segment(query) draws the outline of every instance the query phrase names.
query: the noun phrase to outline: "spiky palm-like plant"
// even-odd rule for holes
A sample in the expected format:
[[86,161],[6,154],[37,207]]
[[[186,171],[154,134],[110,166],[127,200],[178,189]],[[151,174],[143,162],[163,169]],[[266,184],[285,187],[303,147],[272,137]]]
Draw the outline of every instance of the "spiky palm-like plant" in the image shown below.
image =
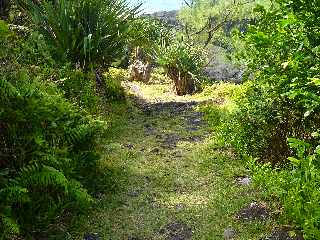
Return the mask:
[[122,56],[126,41],[130,19],[134,16],[137,8],[131,8],[125,0],[67,0],[45,1],[40,3],[30,0],[18,0],[20,6],[25,9],[40,32],[45,36],[48,43],[55,47],[55,55],[60,58],[63,57],[75,64],[78,64],[87,70],[87,69],[98,66],[108,66],[118,58]]
[[126,0],[63,0],[47,1],[17,0],[20,6],[28,13],[39,32],[43,34],[48,43],[53,47],[53,54],[58,61],[64,60],[70,62],[86,71],[95,71],[96,81],[97,87],[106,95],[107,91],[104,83],[102,79],[102,68],[108,68],[117,60],[124,56],[128,37],[128,30],[130,21],[134,16],[140,6],[131,7]]

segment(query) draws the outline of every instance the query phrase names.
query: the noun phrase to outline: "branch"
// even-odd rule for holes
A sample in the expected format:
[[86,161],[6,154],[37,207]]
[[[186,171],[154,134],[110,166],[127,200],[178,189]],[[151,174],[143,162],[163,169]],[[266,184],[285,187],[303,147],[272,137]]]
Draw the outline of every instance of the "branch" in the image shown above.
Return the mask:
[[183,0],[186,5],[191,8],[192,8],[193,2],[193,0],[190,2],[192,3],[188,3],[187,0]]
[[[229,11],[225,17],[223,18],[225,19],[213,28],[208,31],[208,37],[206,42],[205,43],[204,48],[208,46],[213,37],[213,32],[217,31],[220,28],[228,21],[228,19],[232,12],[233,11],[229,9]],[[236,0],[234,0],[234,5],[241,6],[255,2],[253,1],[255,0],[248,0],[245,2],[240,2],[236,3]],[[213,17],[209,17],[209,25],[212,18]]]
[[208,32],[208,36],[207,40],[204,45],[204,48],[207,47],[211,40],[212,40],[213,36],[213,32],[217,31],[220,28],[228,21],[228,17],[230,16],[231,12],[230,10],[229,12],[225,17],[225,19],[213,28],[211,28]]

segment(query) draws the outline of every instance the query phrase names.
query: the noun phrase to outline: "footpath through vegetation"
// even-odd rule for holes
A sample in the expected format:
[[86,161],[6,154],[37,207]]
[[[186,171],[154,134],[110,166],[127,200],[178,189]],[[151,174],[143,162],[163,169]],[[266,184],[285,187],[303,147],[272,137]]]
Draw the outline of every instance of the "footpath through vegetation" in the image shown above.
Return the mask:
[[134,240],[151,239],[186,240],[191,239],[320,240],[320,0],[186,0],[179,11],[166,14],[143,15],[140,10],[145,7],[123,0],[0,0],[0,240],[22,240],[80,239],[88,240],[123,239]]
[[176,240],[199,239],[258,239],[270,233],[274,221],[270,218],[270,213],[265,204],[260,201],[260,193],[254,189],[243,162],[234,153],[230,147],[218,142],[215,134],[207,124],[203,110],[206,105],[222,105],[228,100],[224,99],[224,88],[237,88],[233,85],[219,86],[208,95],[204,93],[189,96],[179,97],[174,94],[170,83],[144,85],[139,83],[126,82],[126,88],[131,95],[128,105],[119,105],[115,106],[113,133],[106,147],[108,154],[101,162],[101,167],[109,170],[113,185],[114,191],[99,196],[99,200],[87,217],[82,216],[77,219],[70,234],[81,239],[85,236],[89,239],[162,239]]

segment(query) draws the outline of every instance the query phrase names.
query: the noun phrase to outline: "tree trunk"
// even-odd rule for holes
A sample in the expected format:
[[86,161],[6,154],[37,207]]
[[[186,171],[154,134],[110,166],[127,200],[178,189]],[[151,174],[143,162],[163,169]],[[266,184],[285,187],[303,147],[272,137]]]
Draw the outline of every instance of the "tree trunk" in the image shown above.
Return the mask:
[[151,65],[147,62],[148,63],[143,63],[143,62],[139,60],[135,60],[132,65],[130,65],[129,69],[130,73],[130,77],[132,81],[141,81],[145,83],[147,83],[150,81],[151,73],[151,69],[152,71]]
[[106,85],[103,79],[103,73],[101,69],[96,69],[95,72],[96,88],[98,92],[99,93],[103,96],[106,96],[107,92],[106,87]]
[[169,77],[174,81],[176,91],[177,95],[182,96],[188,94],[192,94],[195,90],[195,86],[194,79],[188,74],[183,73],[176,68],[170,68],[168,72]]
[[134,81],[140,81],[146,83],[150,82],[152,68],[149,60],[145,55],[143,51],[140,47],[136,47],[134,53],[134,59],[133,63],[129,66],[130,76],[131,80]]

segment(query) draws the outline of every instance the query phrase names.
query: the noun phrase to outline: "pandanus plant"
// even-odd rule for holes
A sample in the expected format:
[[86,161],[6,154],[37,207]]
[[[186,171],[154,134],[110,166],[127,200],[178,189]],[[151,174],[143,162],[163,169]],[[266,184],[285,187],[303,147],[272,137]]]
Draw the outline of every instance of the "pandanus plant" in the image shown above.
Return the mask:
[[203,72],[205,65],[205,58],[204,49],[200,47],[196,47],[186,42],[181,41],[177,41],[165,48],[161,49],[160,53],[158,57],[158,63],[166,70],[168,75],[174,82],[177,95],[182,95],[191,94],[195,92],[197,85],[203,77]]
[[116,60],[122,57],[125,52],[129,25],[140,6],[131,7],[126,0],[46,0],[42,1],[28,0],[17,0],[19,5],[27,12],[40,33],[42,33],[47,41],[54,49],[53,55],[60,60],[63,59],[70,62],[86,71],[94,70],[96,73],[97,84],[101,84],[101,73],[100,69],[109,67]]

